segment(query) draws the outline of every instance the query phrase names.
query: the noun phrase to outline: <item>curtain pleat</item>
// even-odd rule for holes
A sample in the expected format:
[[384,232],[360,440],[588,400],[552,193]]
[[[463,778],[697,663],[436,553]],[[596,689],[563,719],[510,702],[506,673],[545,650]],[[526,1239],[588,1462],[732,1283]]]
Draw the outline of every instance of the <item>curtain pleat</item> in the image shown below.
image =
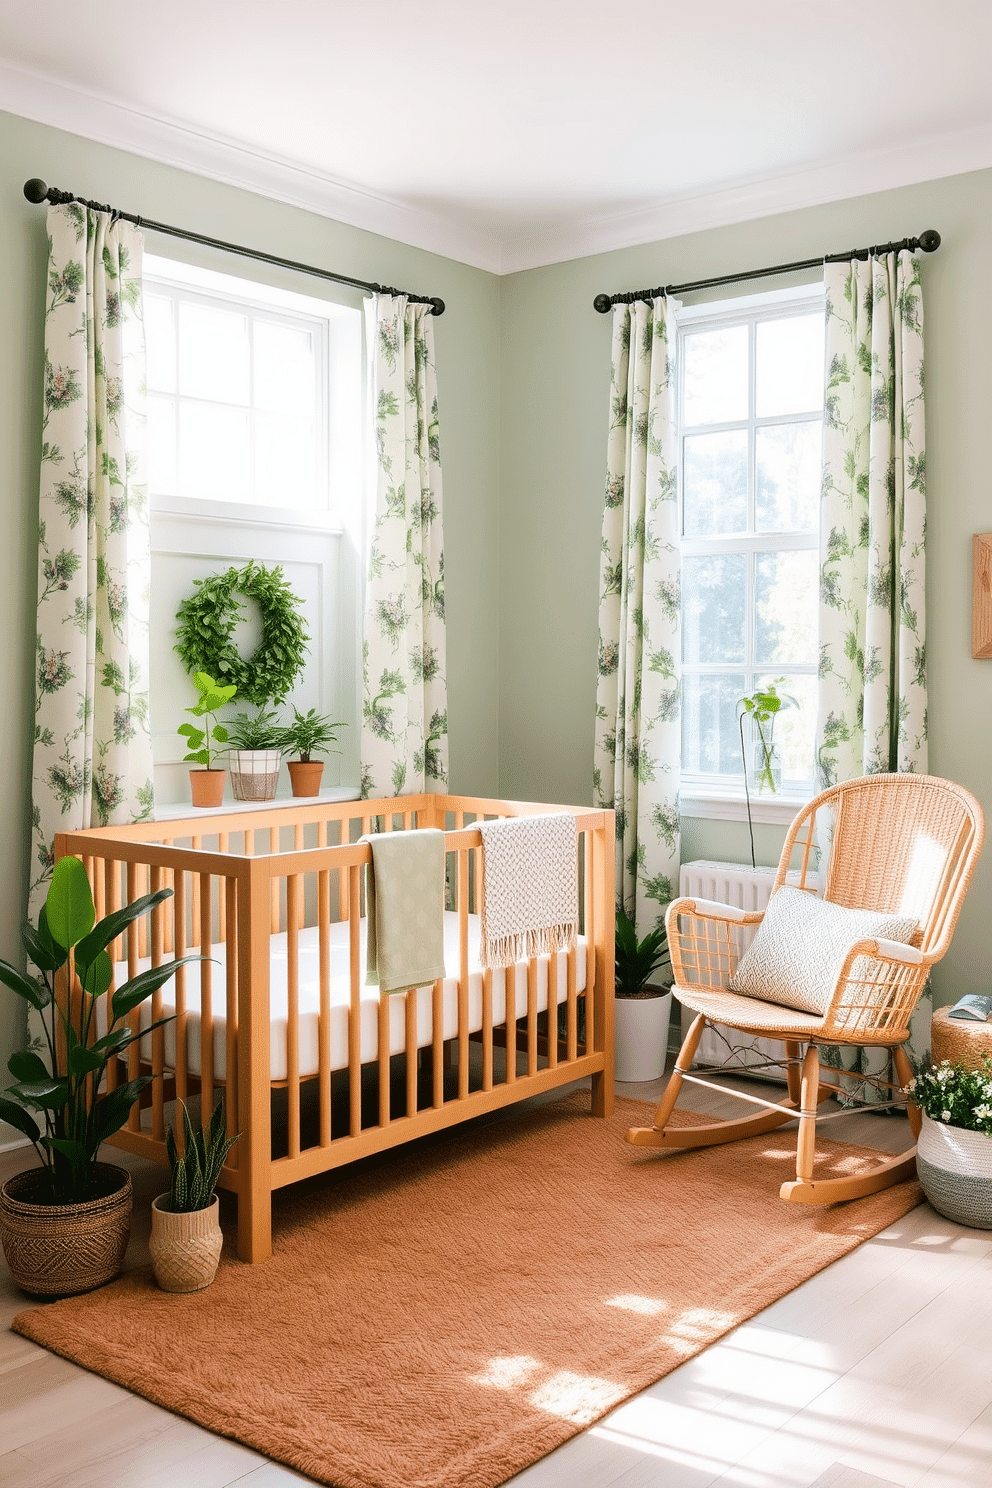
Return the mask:
[[363,643],[363,716],[361,738],[361,790],[363,798],[442,790],[447,785],[448,760],[441,464],[432,316],[426,306],[409,304],[405,297],[379,296],[366,303],[375,441],[375,503],[366,592]]
[[679,793],[681,745],[680,700],[681,650],[680,541],[678,517],[674,401],[674,317],[665,298],[614,308],[608,453],[600,576],[598,684],[593,789],[598,805],[615,809],[617,830],[616,893],[641,934],[654,927],[677,890],[680,844]]
[[134,226],[76,204],[49,208],[45,335],[45,372],[39,518],[39,564],[32,851],[29,914],[33,919],[48,887],[56,832],[142,820],[154,811],[154,799],[148,699],[148,621],[150,554],[146,487],[144,483],[145,383],[141,282],[143,236]]

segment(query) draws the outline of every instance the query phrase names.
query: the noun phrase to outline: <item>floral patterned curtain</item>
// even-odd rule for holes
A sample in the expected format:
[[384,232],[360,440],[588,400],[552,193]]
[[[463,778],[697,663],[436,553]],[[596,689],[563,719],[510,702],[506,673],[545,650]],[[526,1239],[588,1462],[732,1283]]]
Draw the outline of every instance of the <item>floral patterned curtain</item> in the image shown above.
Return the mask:
[[[927,771],[927,708],[925,618],[925,445],[923,310],[919,261],[906,251],[826,266],[826,373],[821,500],[820,652],[817,757],[822,787],[874,772]],[[877,1051],[826,1050],[826,1062],[867,1073],[888,1074]],[[914,1015],[909,1052],[917,1062],[929,1046],[931,1003],[928,992]],[[883,1099],[867,1085],[858,1092],[860,1098]]]
[[376,447],[375,506],[365,605],[363,657],[363,715],[361,741],[361,790],[363,798],[440,790],[447,785],[448,761],[441,466],[432,315],[429,306],[409,304],[405,297],[378,296],[366,303]]
[[144,819],[154,810],[148,707],[148,614],[150,559],[146,490],[143,483],[144,413],[144,348],[141,289],[143,237],[134,226],[74,203],[48,209],[49,250],[46,294],[44,403],[40,493],[36,713],[33,782],[33,841],[29,914],[33,917],[47,889],[56,832]]
[[615,809],[617,834],[616,893],[642,935],[655,926],[677,889],[680,844],[679,791],[681,740],[680,709],[681,641],[680,560],[674,413],[675,372],[674,349],[669,342],[670,305],[665,298],[614,307],[610,422],[600,578],[599,648],[594,780],[596,804]]

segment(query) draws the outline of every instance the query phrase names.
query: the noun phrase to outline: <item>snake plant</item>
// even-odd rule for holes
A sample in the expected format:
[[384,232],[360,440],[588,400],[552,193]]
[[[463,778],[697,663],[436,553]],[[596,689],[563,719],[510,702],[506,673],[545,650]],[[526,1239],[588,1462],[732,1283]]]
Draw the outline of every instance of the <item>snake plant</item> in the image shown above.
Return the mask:
[[223,1097],[219,1097],[207,1129],[194,1125],[183,1101],[177,1103],[182,1114],[185,1152],[179,1154],[174,1124],[166,1132],[166,1151],[171,1170],[170,1205],[171,1212],[186,1213],[205,1209],[212,1203],[216,1187],[225,1158],[240,1134],[226,1138]]

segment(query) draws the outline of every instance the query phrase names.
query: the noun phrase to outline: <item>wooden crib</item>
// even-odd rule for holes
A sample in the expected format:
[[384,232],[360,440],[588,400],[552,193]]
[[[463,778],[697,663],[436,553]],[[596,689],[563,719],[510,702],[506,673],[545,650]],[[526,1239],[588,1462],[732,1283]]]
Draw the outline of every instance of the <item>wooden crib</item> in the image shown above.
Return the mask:
[[[87,867],[99,917],[165,885],[175,892],[111,947],[119,981],[148,965],[195,952],[209,959],[184,969],[130,1019],[136,1031],[174,1013],[174,1021],[132,1042],[125,1062],[109,1070],[110,1086],[147,1072],[156,1077],[114,1144],[164,1164],[167,1101],[199,1095],[204,1122],[223,1088],[229,1132],[241,1131],[219,1181],[238,1195],[238,1254],[250,1263],[270,1256],[272,1190],[590,1075],[593,1113],[607,1117],[613,1105],[613,812],[449,796],[423,795],[341,803],[316,802],[69,833],[56,837],[56,857],[74,853]],[[533,958],[508,972],[483,970],[469,956],[477,941],[482,874],[481,837],[474,820],[566,810],[576,817],[583,910],[579,945],[557,955]],[[383,998],[364,984],[363,868],[372,852],[356,840],[368,831],[428,828],[445,829],[448,875],[446,978],[433,986]],[[280,1120],[273,1129],[274,1091]]]

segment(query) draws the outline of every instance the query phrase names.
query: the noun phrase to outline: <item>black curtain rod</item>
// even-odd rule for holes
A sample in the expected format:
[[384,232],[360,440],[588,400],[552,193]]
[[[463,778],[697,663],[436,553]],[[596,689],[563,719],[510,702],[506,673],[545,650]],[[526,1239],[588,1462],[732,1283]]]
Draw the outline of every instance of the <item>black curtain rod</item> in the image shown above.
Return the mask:
[[47,201],[54,205],[65,205],[76,202],[93,210],[106,212],[145,229],[320,278],[380,294],[393,295],[405,294],[409,302],[430,305],[432,314],[439,316],[444,313],[445,303],[438,297],[412,294],[395,288],[366,281],[182,229],[118,210],[107,205],[85,199],[46,184],[41,178],[34,178],[23,184],[24,197],[35,205]]
[[605,314],[617,303],[629,304],[637,301],[649,301],[662,296],[668,296],[795,271],[821,267],[827,263],[865,260],[872,256],[905,250],[914,252],[919,249],[926,253],[934,253],[941,244],[940,234],[931,228],[916,238],[910,238],[866,248],[825,255],[821,257],[686,283],[610,295],[600,294],[594,298],[593,305],[598,312]]

